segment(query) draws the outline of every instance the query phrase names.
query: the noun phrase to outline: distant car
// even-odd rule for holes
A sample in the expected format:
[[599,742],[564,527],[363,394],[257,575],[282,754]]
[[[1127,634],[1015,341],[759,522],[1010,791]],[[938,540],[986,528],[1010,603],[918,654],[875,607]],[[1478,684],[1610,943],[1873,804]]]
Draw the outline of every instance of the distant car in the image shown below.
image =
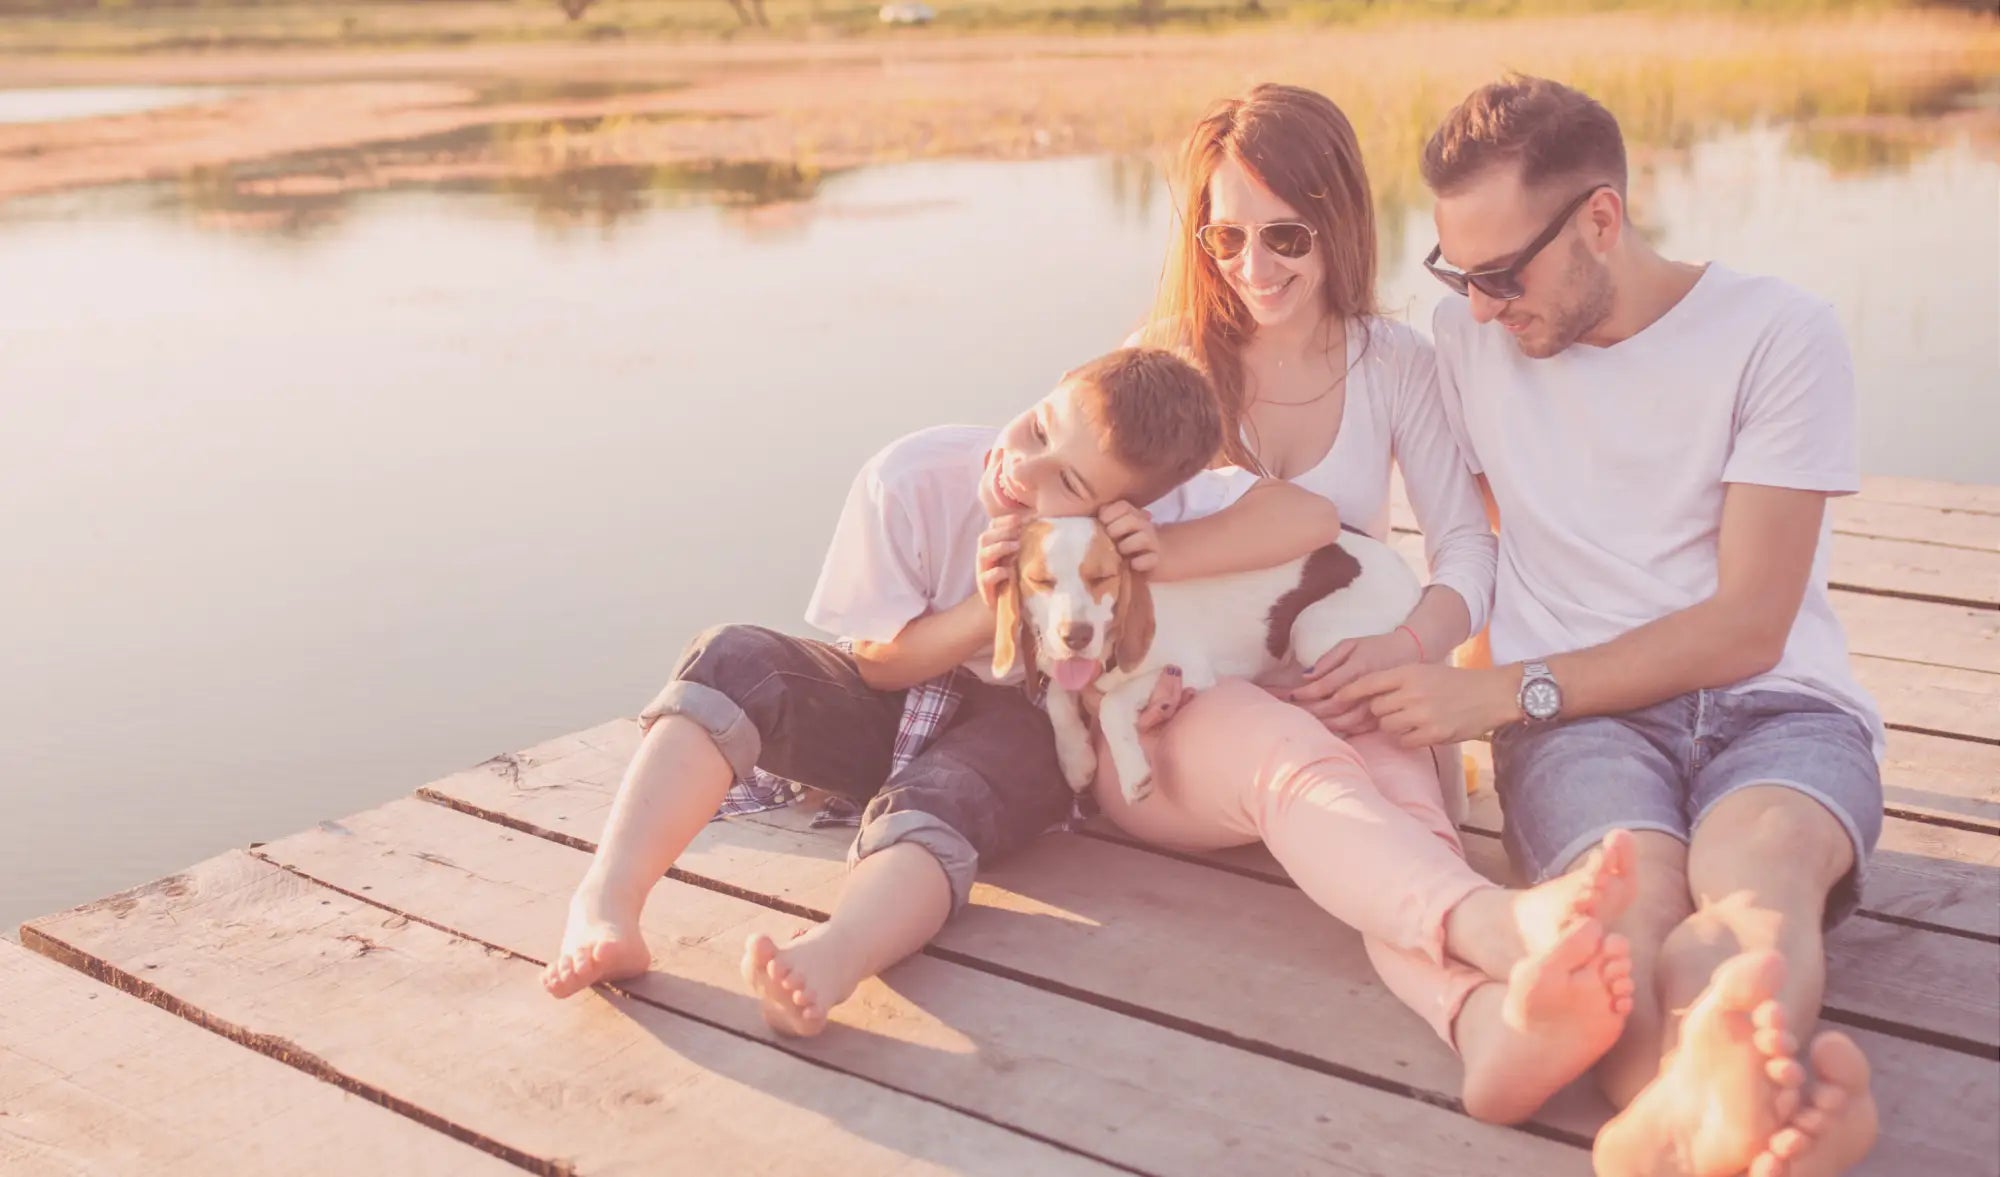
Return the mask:
[[901,0],[897,2],[885,4],[880,8],[878,15],[879,21],[884,24],[899,24],[916,25],[932,23],[937,13],[930,5],[914,0]]

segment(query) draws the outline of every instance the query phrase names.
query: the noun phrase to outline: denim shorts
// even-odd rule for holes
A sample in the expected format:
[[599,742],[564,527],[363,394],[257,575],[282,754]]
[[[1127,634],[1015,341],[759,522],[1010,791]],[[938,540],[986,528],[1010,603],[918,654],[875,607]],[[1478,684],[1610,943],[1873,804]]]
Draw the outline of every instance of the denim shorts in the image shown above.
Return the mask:
[[1504,841],[1516,867],[1536,883],[1561,872],[1612,829],[1659,831],[1685,841],[1720,800],[1743,788],[1772,785],[1794,789],[1814,799],[1839,821],[1854,846],[1854,866],[1828,897],[1828,927],[1852,913],[1859,904],[1861,872],[1882,831],[1884,796],[1870,731],[1863,721],[1831,702],[1797,692],[1761,691],[1697,691],[1619,716],[1581,718],[1547,725],[1513,724],[1494,732],[1493,753],[1496,784],[1505,816]]
[[890,771],[906,693],[878,690],[865,683],[851,655],[831,644],[746,625],[726,625],[701,633],[685,651],[672,680],[643,712],[642,719],[677,714],[702,726],[739,779],[756,766],[786,779],[841,796],[864,808],[852,858],[865,857],[902,842],[916,843],[937,859],[952,887],[954,912],[967,905],[976,871],[1020,849],[1070,815],[1072,793],[1062,773],[1048,716],[1020,688],[965,681],[953,719],[901,771]]

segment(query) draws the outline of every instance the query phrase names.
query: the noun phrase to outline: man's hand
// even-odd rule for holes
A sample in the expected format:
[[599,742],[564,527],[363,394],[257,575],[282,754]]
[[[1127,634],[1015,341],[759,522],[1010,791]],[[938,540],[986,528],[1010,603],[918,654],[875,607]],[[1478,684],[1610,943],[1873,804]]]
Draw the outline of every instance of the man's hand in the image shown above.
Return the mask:
[[1151,573],[1158,567],[1160,556],[1160,536],[1148,512],[1121,500],[1101,508],[1097,516],[1115,543],[1120,554],[1131,568],[1142,573]]
[[1419,651],[1413,636],[1399,631],[1340,642],[1305,673],[1305,682],[1291,690],[1286,698],[1318,717],[1328,729],[1341,736],[1353,736],[1376,730],[1377,722],[1365,699],[1344,704],[1335,700],[1336,693],[1366,675],[1419,662]]
[[1416,663],[1367,674],[1334,693],[1330,702],[1340,706],[1365,705],[1382,731],[1411,748],[1473,739],[1521,717],[1517,700],[1520,668],[1462,669],[1432,664]]
[[1001,593],[1005,590],[1015,572],[1015,558],[1020,548],[1020,537],[1024,524],[1022,515],[1010,514],[994,518],[980,538],[977,558],[979,595],[989,610],[995,607]]

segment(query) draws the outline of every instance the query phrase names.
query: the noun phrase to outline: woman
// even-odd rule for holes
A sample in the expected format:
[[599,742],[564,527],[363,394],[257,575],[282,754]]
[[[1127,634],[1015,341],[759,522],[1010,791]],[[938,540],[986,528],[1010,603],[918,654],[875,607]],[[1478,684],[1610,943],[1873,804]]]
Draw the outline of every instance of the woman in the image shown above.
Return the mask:
[[1346,525],[1386,539],[1392,461],[1400,465],[1425,538],[1434,579],[1397,631],[1341,644],[1307,674],[1282,683],[1220,683],[1183,706],[1152,747],[1156,792],[1137,806],[1124,803],[1106,754],[1094,790],[1104,814],[1133,837],[1181,850],[1207,850],[1261,840],[1313,901],[1360,931],[1383,981],[1463,1056],[1467,1110],[1483,1120],[1518,1122],[1597,1060],[1619,1035],[1632,991],[1626,947],[1602,928],[1629,901],[1630,836],[1614,834],[1583,869],[1525,892],[1499,889],[1466,865],[1430,749],[1404,749],[1365,707],[1341,709],[1332,693],[1363,674],[1424,658],[1441,659],[1483,624],[1494,586],[1496,547],[1478,492],[1438,406],[1431,346],[1412,328],[1380,318],[1374,299],[1377,244],[1368,183],[1352,128],[1334,103],[1309,90],[1267,84],[1216,105],[1188,138],[1180,171],[1184,211],[1153,323],[1138,339],[1187,351],[1211,376],[1223,415],[1226,459],[1329,497]]

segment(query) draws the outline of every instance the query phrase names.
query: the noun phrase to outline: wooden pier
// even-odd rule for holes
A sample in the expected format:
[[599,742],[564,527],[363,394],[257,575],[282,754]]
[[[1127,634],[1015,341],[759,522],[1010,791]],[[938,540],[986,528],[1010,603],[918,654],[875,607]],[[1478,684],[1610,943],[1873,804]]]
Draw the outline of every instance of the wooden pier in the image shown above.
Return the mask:
[[[1130,846],[1107,832],[1051,836],[989,876],[932,948],[860,990],[821,1039],[797,1044],[769,1036],[736,974],[745,934],[824,918],[841,886],[846,833],[809,830],[804,810],[713,823],[655,893],[646,916],[654,970],[638,980],[557,1003],[537,984],[638,732],[624,719],[491,760],[387,805],[192,866],[185,872],[21,927],[22,946],[0,945],[0,1174],[576,1173],[1379,1174],[1389,1177],[1588,1174],[1588,1140],[1609,1109],[1578,1085],[1519,1130],[1482,1126],[1458,1110],[1455,1058],[1375,980],[1356,936],[1307,902],[1260,849],[1196,858]],[[1888,720],[1887,822],[1860,913],[1833,933],[1825,1019],[1853,1033],[1874,1064],[1884,1137],[1861,1171],[1886,1177],[1993,1177],[2000,1172],[2000,489],[1871,478],[1862,495],[1836,502],[1832,580],[1858,672]],[[1482,787],[1466,827],[1474,864],[1503,878],[1498,805]]]

